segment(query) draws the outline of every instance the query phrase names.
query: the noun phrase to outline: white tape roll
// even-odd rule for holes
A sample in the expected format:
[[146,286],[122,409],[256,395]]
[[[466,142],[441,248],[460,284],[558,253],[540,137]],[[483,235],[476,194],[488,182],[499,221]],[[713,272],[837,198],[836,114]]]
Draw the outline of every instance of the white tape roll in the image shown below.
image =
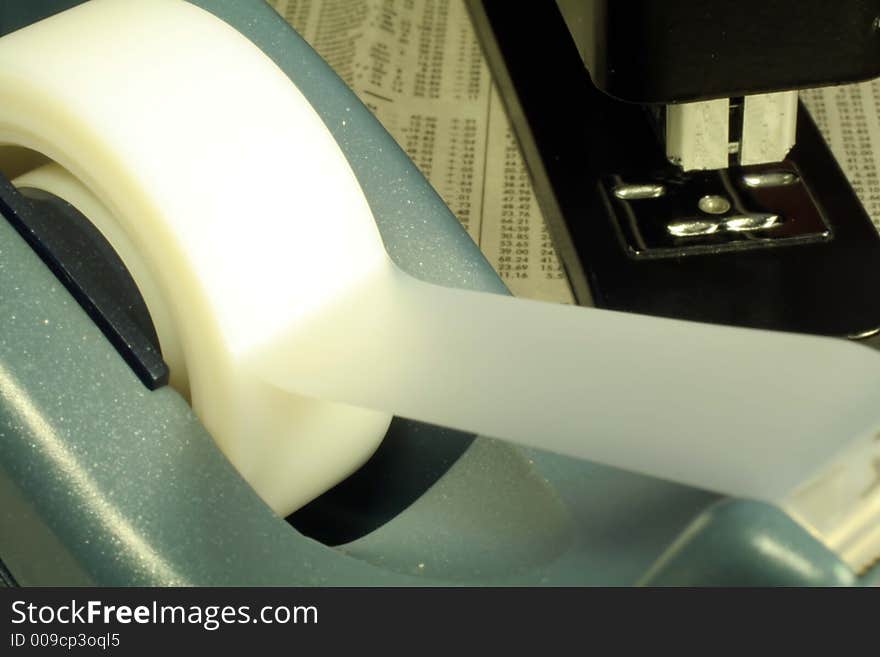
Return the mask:
[[67,169],[115,218],[168,308],[188,375],[194,408],[240,470],[277,510],[291,509],[330,485],[367,456],[383,433],[391,413],[492,435],[734,495],[777,501],[842,469],[869,467],[880,422],[880,355],[844,341],[729,328],[544,304],[432,286],[401,273],[388,258],[362,192],[328,131],[288,79],[249,42],[212,16],[179,0],[95,1],[0,41],[0,142],[36,149]]
[[322,122],[286,76],[251,43],[219,19],[180,0],[101,0],[83,5],[0,39],[0,143],[22,146],[40,152],[57,165],[25,175],[16,182],[43,188],[69,200],[94,222],[128,265],[150,309],[176,387],[190,394],[194,410],[241,473],[276,511],[286,515],[348,475],[369,457],[386,432],[391,414],[327,403],[282,392],[242,369],[240,359],[272,324],[266,317],[293,300],[286,312],[306,314],[321,296],[297,293],[317,279],[333,284],[335,262],[310,246],[333,230],[332,217],[361,215],[360,227],[333,239],[354,267],[358,258],[349,256],[372,221],[351,171]]

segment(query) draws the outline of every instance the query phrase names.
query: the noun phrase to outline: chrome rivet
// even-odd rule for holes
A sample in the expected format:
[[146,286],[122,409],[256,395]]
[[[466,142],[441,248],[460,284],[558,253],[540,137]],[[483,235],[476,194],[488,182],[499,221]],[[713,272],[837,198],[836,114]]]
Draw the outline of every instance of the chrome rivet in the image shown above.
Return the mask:
[[707,195],[699,199],[698,206],[701,211],[707,214],[716,215],[726,214],[731,208],[731,203],[727,198],[717,195]]

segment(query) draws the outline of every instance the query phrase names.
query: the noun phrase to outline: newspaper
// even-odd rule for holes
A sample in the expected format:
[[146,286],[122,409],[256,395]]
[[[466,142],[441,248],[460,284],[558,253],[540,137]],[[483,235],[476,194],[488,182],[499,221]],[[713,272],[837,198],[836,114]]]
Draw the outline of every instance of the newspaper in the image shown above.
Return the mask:
[[[270,4],[319,52],[371,110],[407,152],[449,206],[516,296],[572,304],[573,298],[538,207],[526,168],[462,0],[270,0]],[[880,231],[880,118],[880,81],[871,83],[807,91],[802,96]]]
[[880,79],[865,83],[824,88],[802,92],[801,96],[875,225],[880,232],[880,140]]

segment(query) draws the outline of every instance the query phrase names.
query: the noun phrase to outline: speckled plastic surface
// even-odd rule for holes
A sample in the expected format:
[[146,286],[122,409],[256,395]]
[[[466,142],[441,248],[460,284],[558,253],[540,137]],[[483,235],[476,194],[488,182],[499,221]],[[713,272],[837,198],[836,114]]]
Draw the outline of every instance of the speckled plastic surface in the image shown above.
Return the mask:
[[[559,585],[657,583],[726,583],[730,571],[687,564],[735,560],[737,575],[768,584],[850,583],[841,564],[795,525],[767,521],[767,511],[741,502],[727,502],[734,512],[707,511],[723,540],[697,540],[707,523],[700,514],[718,500],[707,493],[553,455],[530,452],[478,437],[435,483],[405,509],[366,536],[332,549],[305,537],[270,512],[227,463],[181,398],[168,388],[148,393],[79,307],[5,221],[0,223],[0,557],[19,584],[163,585],[167,584],[344,585],[473,584]],[[302,40],[261,0],[200,0],[195,2],[236,27],[270,55],[304,92],[339,141],[368,196],[388,250],[401,267],[426,281],[503,293],[503,285],[443,203],[378,123]],[[785,549],[774,552],[747,547],[757,526]],[[429,446],[435,427],[407,426],[413,440]],[[791,553],[810,561],[818,580],[790,567]]]
[[822,545],[805,537],[803,528],[776,507],[758,502],[723,500],[696,518],[644,577],[641,583],[650,586],[696,586],[707,581],[719,586],[760,586],[770,584],[780,586],[848,586],[856,583],[856,576]]

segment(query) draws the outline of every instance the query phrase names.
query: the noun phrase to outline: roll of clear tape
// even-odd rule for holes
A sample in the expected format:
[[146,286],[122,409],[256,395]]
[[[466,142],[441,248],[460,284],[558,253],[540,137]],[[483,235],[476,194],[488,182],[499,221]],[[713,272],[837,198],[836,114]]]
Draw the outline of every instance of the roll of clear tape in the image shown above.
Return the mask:
[[737,496],[766,500],[813,513],[802,492],[828,483],[829,494],[809,497],[845,507],[870,480],[872,458],[880,456],[880,355],[845,341],[699,324],[532,302],[429,285],[398,270],[387,256],[368,205],[340,150],[305,98],[259,50],[218,19],[180,0],[95,1],[0,40],[0,143],[20,145],[44,153],[99,202],[121,231],[153,280],[178,340],[194,408],[233,462],[276,510],[290,510],[331,485],[371,453],[393,414],[486,434]]
[[[325,218],[366,204],[325,126],[285,75],[252,44],[220,20],[190,4],[177,0],[109,1],[87,3],[0,39],[0,142],[41,152],[52,164],[18,177],[16,185],[43,188],[69,201],[94,222],[129,268],[151,313],[175,387],[190,398],[194,410],[231,461],[274,510],[283,515],[301,506],[362,465],[383,438],[392,415],[296,396],[279,390],[240,367],[240,360],[268,306],[285,303],[285,296],[331,267],[323,256],[296,261],[311,231],[296,220],[307,217],[318,233],[327,226]],[[342,175],[344,183],[334,190],[332,181]],[[351,245],[358,235],[336,241]],[[266,233],[264,219],[275,227]]]

